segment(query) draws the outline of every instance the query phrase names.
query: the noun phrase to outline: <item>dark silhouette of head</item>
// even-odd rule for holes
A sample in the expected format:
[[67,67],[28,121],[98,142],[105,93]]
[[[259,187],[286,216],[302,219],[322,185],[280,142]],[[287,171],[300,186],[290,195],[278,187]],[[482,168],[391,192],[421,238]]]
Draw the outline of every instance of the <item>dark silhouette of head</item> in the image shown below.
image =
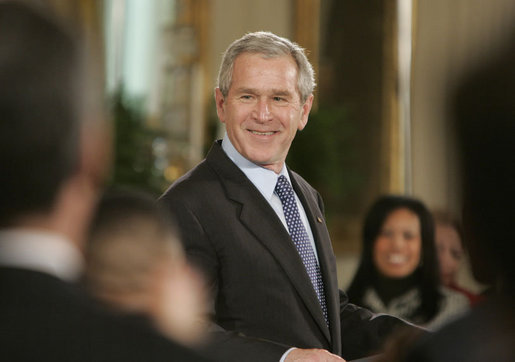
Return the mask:
[[75,38],[52,18],[36,9],[12,2],[2,2],[0,6],[0,98],[0,183],[0,224],[5,226],[12,223],[21,215],[50,210],[55,200],[57,192],[63,181],[78,168],[79,158],[81,105],[79,104],[81,56]]
[[515,44],[513,36],[511,46],[494,59],[472,71],[456,90],[453,106],[453,118],[455,119],[461,154],[461,161],[463,168],[463,183],[464,205],[463,221],[464,227],[464,240],[469,251],[474,275],[479,281],[500,287],[502,291],[512,293],[515,289],[515,269],[513,261],[515,254],[515,228],[513,223],[515,219]]

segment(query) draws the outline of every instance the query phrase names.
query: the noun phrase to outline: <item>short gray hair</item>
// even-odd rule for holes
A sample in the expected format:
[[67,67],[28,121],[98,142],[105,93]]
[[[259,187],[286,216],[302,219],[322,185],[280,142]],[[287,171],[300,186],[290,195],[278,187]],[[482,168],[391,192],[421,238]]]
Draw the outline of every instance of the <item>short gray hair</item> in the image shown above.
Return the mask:
[[248,33],[239,39],[235,40],[227,49],[224,53],[217,80],[218,86],[223,96],[226,97],[229,91],[232,81],[232,76],[235,59],[242,53],[254,53],[263,55],[264,58],[273,58],[285,55],[291,56],[296,63],[298,68],[298,73],[297,88],[302,102],[306,101],[308,97],[312,94],[315,87],[314,71],[305,54],[304,49],[297,44],[285,38],[280,37],[270,32],[259,32]]

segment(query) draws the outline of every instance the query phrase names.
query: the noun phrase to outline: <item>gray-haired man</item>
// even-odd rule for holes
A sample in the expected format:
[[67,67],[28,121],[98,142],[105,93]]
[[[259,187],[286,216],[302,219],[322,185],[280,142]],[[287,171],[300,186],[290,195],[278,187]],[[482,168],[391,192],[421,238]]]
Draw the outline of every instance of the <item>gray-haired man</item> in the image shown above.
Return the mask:
[[232,43],[224,54],[215,95],[218,117],[226,126],[227,132],[223,140],[216,141],[204,161],[172,185],[161,198],[177,216],[188,255],[204,272],[212,290],[214,322],[219,332],[215,355],[226,361],[278,361],[282,360],[341,361],[340,355],[349,359],[369,354],[379,348],[384,336],[395,326],[404,324],[393,317],[375,317],[372,313],[349,304],[346,295],[338,289],[335,259],[324,217],[324,207],[320,195],[300,176],[287,168],[285,159],[297,131],[306,126],[313,99],[314,79],[313,70],[302,48],[288,40],[266,32],[249,33]]

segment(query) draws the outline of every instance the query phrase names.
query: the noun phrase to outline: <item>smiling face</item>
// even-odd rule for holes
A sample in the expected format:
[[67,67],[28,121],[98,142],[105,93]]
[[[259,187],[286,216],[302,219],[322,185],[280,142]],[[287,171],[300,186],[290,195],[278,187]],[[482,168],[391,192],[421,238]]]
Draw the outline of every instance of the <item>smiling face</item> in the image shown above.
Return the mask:
[[421,243],[420,222],[418,216],[413,212],[406,208],[403,208],[392,211],[387,217],[375,242],[373,249],[373,259],[377,269],[383,276],[393,278],[403,278],[408,276],[414,272],[420,262],[421,256]]
[[225,98],[217,87],[215,96],[218,116],[221,122],[225,123],[228,136],[237,151],[247,159],[254,163],[279,173],[283,166],[289,149],[297,131],[305,127],[312,104],[313,97],[311,94],[303,104],[297,89],[298,70],[295,61],[289,56],[283,56],[265,59],[259,54],[243,53],[236,58],[233,69],[231,86]]

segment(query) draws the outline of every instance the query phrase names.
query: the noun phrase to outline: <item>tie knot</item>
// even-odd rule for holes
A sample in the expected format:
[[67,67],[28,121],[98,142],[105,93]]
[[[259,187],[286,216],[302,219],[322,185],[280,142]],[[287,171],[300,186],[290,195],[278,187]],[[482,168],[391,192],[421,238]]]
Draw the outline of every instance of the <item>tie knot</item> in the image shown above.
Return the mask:
[[283,175],[280,175],[278,179],[275,189],[275,191],[283,203],[286,199],[292,198],[293,194],[293,190],[287,178]]

